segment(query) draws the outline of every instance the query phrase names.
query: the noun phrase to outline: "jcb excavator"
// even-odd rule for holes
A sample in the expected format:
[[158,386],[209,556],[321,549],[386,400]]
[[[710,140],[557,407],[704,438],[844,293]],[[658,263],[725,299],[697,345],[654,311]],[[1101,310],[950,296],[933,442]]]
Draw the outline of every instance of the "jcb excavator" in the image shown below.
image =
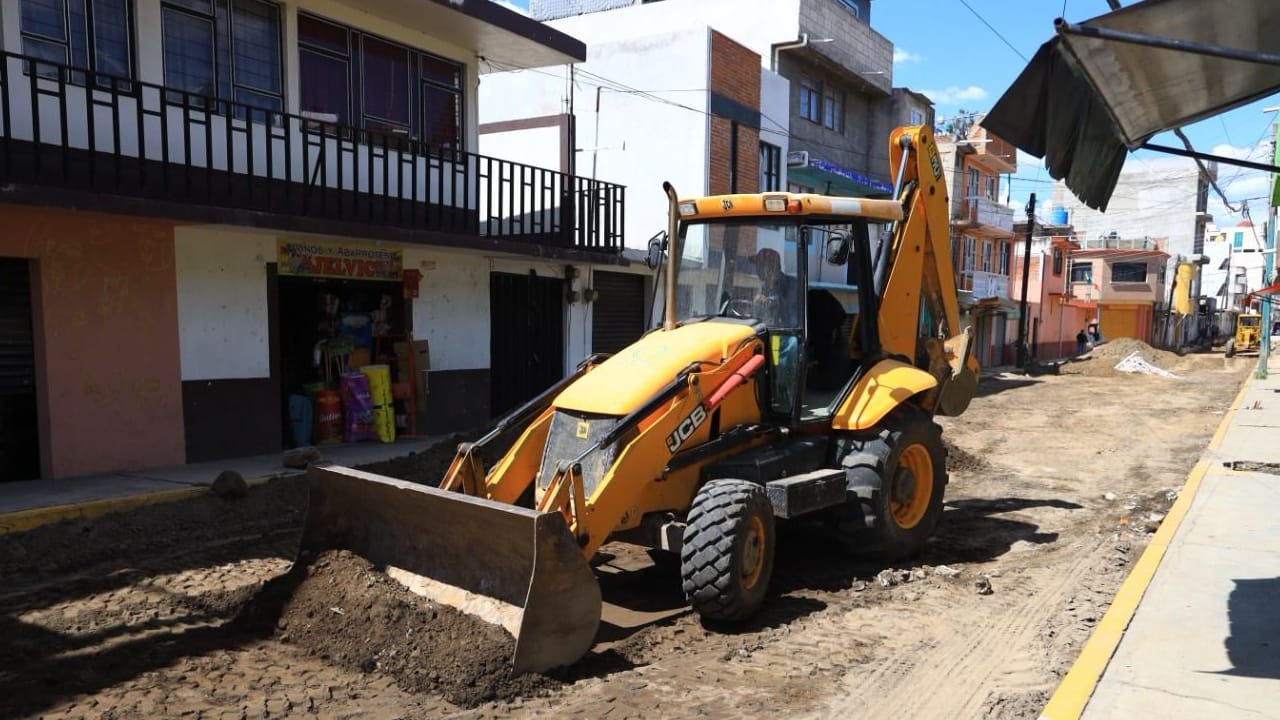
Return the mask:
[[[750,618],[765,601],[775,561],[775,521],[825,516],[864,547],[888,557],[910,556],[924,546],[940,517],[947,476],[940,428],[932,418],[962,414],[976,390],[978,366],[969,353],[969,330],[960,328],[951,261],[947,189],[935,141],[927,127],[908,127],[891,133],[891,170],[896,169],[896,199],[866,199],[772,192],[681,199],[668,183],[668,229],[649,245],[649,263],[664,283],[661,324],[615,355],[589,357],[573,374],[503,419],[483,439],[462,445],[438,488],[336,467],[311,467],[304,551],[341,547],[363,555],[417,592],[504,626],[516,639],[512,672],[538,671],[573,663],[590,650],[601,619],[601,594],[589,562],[605,542],[618,540],[678,553],[684,594],[690,606],[708,620],[731,622]],[[477,450],[507,431],[520,434],[494,467],[485,469]],[[873,244],[871,226],[884,228]]]

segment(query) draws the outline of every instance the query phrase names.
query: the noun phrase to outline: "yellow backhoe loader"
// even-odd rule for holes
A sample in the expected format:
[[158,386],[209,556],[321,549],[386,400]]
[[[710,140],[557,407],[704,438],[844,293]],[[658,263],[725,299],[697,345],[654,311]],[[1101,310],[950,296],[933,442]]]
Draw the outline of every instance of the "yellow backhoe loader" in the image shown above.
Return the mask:
[[1255,353],[1259,351],[1261,343],[1262,315],[1258,312],[1244,312],[1237,315],[1234,334],[1226,341],[1224,351],[1225,357],[1231,358],[1238,353]]
[[[976,390],[978,365],[969,353],[969,330],[960,328],[951,260],[947,188],[934,138],[926,127],[895,129],[889,142],[897,199],[866,199],[772,192],[681,199],[668,183],[668,229],[651,242],[648,262],[662,284],[660,324],[616,355],[589,357],[573,374],[511,414],[475,443],[463,444],[438,488],[336,467],[312,467],[304,551],[343,547],[363,555],[417,592],[500,624],[516,638],[512,671],[538,671],[573,663],[590,650],[601,619],[601,594],[589,562],[606,541],[627,541],[678,554],[684,595],[693,609],[709,620],[732,622],[752,617],[765,600],[774,565],[775,522],[825,516],[864,547],[888,557],[910,556],[923,546],[939,521],[947,475],[940,427],[932,419],[963,413]],[[477,450],[508,431],[519,436],[492,468],[484,468]]]

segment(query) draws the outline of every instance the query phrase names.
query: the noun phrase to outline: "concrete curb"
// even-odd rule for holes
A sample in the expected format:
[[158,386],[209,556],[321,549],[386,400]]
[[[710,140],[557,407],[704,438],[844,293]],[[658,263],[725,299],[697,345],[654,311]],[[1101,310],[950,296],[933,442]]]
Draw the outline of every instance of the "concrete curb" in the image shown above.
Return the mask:
[[[210,493],[210,485],[195,485],[179,489],[148,492],[76,503],[54,505],[9,513],[0,514],[0,536],[29,531],[41,526],[72,519],[89,519],[148,506],[179,501]],[[250,487],[260,486],[278,478],[287,477],[289,473],[278,473],[245,480]]]
[[1086,642],[1074,664],[1063,678],[1039,716],[1040,720],[1077,720],[1083,713],[1153,578],[1168,547],[1193,501],[1203,478],[1211,464],[1209,454],[1220,444],[1252,381],[1252,375],[1242,385],[1207,446],[1208,452],[1199,459],[1161,525],[1117,592],[1110,606]]

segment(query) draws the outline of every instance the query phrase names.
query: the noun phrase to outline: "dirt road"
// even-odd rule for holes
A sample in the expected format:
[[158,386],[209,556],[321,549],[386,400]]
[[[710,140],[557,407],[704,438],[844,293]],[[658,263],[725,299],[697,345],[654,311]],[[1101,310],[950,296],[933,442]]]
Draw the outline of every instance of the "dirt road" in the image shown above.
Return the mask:
[[[407,632],[437,616],[433,609],[370,576],[344,585],[341,605],[313,595],[280,626],[263,630],[234,620],[263,582],[287,569],[296,532],[297,487],[278,482],[240,502],[208,498],[171,509],[0,538],[0,621],[12,648],[0,662],[0,716],[123,717],[190,713],[198,717],[706,717],[777,714],[792,717],[1034,718],[1103,612],[1201,452],[1254,360],[1175,356],[1146,349],[1143,356],[1180,377],[1122,374],[1109,369],[1134,348],[1118,343],[1098,349],[1095,360],[1064,366],[1062,375],[989,377],[964,417],[944,420],[951,479],[939,534],[913,568],[886,568],[852,560],[814,527],[791,527],[781,530],[774,596],[755,623],[731,633],[706,628],[682,607],[676,566],[628,545],[607,545],[597,568],[606,601],[606,623],[591,654],[570,671],[516,683],[493,682],[491,668],[450,661],[437,643],[470,642],[468,634],[419,640]],[[381,593],[363,609],[358,592],[363,586]],[[369,631],[364,611],[382,613],[378,632]],[[313,615],[329,633],[298,629]],[[425,670],[399,653],[433,658]],[[317,572],[313,588],[336,583]]]

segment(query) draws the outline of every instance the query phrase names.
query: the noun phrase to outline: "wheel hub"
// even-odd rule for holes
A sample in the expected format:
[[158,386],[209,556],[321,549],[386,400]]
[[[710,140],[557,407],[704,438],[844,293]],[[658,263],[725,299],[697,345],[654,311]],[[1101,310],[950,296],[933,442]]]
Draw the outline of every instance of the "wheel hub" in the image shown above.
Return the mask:
[[897,467],[893,475],[892,487],[888,489],[888,494],[893,520],[899,527],[909,530],[919,524],[927,513],[934,490],[934,470],[932,458],[927,448],[920,444],[913,444],[904,448],[899,457]]

